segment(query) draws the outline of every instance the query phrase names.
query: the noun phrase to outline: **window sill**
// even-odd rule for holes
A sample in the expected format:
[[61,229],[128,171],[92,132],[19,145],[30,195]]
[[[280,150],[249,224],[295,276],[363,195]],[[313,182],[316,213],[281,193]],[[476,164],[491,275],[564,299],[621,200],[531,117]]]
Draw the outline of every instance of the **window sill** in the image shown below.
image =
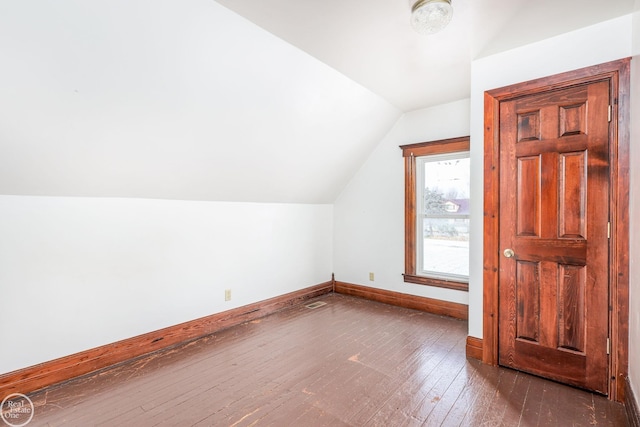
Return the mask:
[[405,274],[403,274],[404,282],[416,284],[450,289],[464,291],[468,291],[468,283],[463,282],[451,281],[420,276]]

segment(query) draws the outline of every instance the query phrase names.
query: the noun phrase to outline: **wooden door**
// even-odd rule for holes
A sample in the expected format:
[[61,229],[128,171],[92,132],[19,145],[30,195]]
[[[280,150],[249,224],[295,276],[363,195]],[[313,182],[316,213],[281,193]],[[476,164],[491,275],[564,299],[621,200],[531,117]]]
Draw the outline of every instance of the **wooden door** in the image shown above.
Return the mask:
[[604,81],[521,97],[500,103],[500,204],[499,335],[499,364],[606,394],[608,390],[609,272],[608,262],[609,184],[609,84]]

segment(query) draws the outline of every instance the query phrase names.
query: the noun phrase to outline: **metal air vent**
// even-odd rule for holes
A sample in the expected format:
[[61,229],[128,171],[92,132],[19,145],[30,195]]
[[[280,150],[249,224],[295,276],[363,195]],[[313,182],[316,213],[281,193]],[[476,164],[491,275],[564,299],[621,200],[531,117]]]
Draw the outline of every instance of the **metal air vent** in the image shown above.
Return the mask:
[[327,303],[322,301],[318,301],[306,305],[304,306],[310,309],[314,309],[318,308],[327,304]]

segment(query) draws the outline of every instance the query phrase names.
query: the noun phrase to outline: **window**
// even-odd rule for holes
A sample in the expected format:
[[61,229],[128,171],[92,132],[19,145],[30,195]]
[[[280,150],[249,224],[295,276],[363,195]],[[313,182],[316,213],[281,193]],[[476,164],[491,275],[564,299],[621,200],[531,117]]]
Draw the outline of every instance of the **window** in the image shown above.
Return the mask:
[[469,137],[457,138],[402,146],[405,165],[405,282],[463,290],[468,290],[469,260],[469,198],[470,176]]

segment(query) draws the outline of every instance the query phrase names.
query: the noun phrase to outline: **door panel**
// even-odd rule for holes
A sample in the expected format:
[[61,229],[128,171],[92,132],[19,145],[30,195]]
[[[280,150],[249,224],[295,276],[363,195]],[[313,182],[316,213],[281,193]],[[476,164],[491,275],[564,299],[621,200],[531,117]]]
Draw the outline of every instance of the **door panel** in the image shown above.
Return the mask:
[[609,87],[607,82],[600,82],[523,97],[500,103],[500,250],[513,249],[514,257],[501,257],[499,276],[499,364],[604,393],[608,386],[608,357],[607,352],[609,292],[608,273],[608,216],[609,184],[608,179]]
[[517,210],[517,235],[522,236],[541,237],[540,232],[540,180],[541,159],[539,155],[527,157],[518,158],[517,183],[519,187],[516,191],[517,197],[516,205],[522,208]]
[[516,337],[520,340],[527,340],[531,342],[538,342],[540,335],[540,321],[539,317],[540,309],[540,263],[528,261],[516,261],[516,266],[517,282],[516,280],[517,291],[516,300],[519,305],[517,309],[517,326]]
[[558,347],[565,349],[585,353],[585,333],[586,329],[585,318],[586,266],[559,265],[558,308]]
[[581,152],[565,153],[560,153],[559,190],[559,237],[563,238],[586,239],[585,219],[586,215],[586,191],[584,191],[587,187],[587,159],[586,152],[580,151]]

